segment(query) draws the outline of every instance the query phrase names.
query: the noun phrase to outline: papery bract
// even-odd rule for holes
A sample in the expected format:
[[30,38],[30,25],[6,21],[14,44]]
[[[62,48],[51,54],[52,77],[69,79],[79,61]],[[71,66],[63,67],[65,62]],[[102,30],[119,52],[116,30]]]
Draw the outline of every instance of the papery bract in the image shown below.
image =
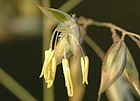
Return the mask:
[[44,14],[46,16],[54,20],[55,21],[56,20],[58,22],[62,23],[72,18],[71,17],[69,14],[68,14],[62,11],[55,9],[51,8],[43,7],[34,2],[34,3]]
[[130,86],[126,80],[124,76],[124,74],[123,74],[115,81],[117,82],[115,82],[106,90],[106,94],[108,98],[108,101],[135,101],[134,98],[134,97],[131,92]]
[[131,85],[132,85],[135,90],[140,97],[140,92],[139,79],[139,74],[134,61],[132,56],[128,48],[127,50],[127,59],[125,68],[124,72],[126,76],[126,77]]

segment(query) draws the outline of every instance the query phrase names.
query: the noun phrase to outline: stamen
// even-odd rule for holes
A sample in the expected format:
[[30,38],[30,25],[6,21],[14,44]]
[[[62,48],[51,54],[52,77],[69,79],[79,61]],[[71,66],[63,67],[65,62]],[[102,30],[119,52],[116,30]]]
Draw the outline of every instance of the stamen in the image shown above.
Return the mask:
[[62,65],[63,69],[63,71],[65,80],[65,84],[67,88],[67,91],[69,96],[73,96],[73,87],[70,73],[69,64],[69,63],[67,59],[63,59],[62,62],[63,67]]
[[83,82],[82,80],[83,85],[85,81],[85,75],[84,71],[85,65],[84,59],[85,58],[81,57],[81,67],[83,78]]
[[[52,45],[53,45],[53,40],[55,36],[55,34],[57,30],[57,28],[53,31],[53,34],[52,33],[51,40],[50,40],[50,48],[52,48]],[[55,38],[55,41],[57,37]],[[57,34],[58,34],[58,33]],[[57,36],[57,35],[56,35]]]
[[44,75],[45,82],[48,83],[49,76],[50,72],[49,74],[50,70],[50,63],[47,67],[47,70],[45,70]]
[[51,64],[49,64],[47,69],[45,73],[46,73],[46,78],[44,75],[45,82],[47,83],[47,87],[48,86],[50,78],[51,72]]
[[56,58],[54,56],[52,59],[52,73],[55,74],[56,72],[57,63],[56,62]]
[[71,77],[70,73],[70,69],[69,68],[65,69],[67,70],[67,74],[68,82],[67,91],[68,89],[68,94],[69,96],[73,96],[73,87]]
[[52,48],[50,48],[50,49],[45,51],[45,58],[47,59],[52,50]]
[[57,42],[57,40],[59,32],[58,33],[57,31],[55,40],[54,45],[54,49],[55,49]]
[[47,61],[49,62],[47,63],[50,63],[54,55],[54,50],[52,50],[50,54],[50,56],[49,56]]
[[88,83],[88,75],[89,63],[89,58],[86,56],[84,57],[85,61],[85,81],[87,85]]
[[89,60],[87,56],[83,56],[85,57],[81,57],[81,67],[82,71],[83,79],[82,83],[84,84],[84,83],[88,84],[88,74],[89,64]]
[[53,51],[50,47],[50,49],[45,51],[45,59],[42,70],[40,77],[40,78],[44,75],[45,82],[47,83],[47,88],[51,87],[53,83],[55,76],[57,64],[56,65],[56,60],[54,56],[54,49]]
[[45,51],[45,59],[42,69],[42,71],[39,77],[40,79],[43,75],[45,70],[46,70],[48,62],[48,59],[52,50],[51,47],[50,49]]
[[52,60],[50,71],[50,74],[47,75],[49,75],[48,80],[47,88],[50,88],[52,85],[54,81],[56,72],[56,68],[57,66],[55,57],[53,57]]
[[66,69],[65,71],[66,68],[65,59],[63,59],[62,62],[63,71],[65,80],[65,85],[67,88],[67,83],[66,80],[67,82],[66,77],[66,71],[65,73]]
[[52,85],[54,81],[56,70],[57,64],[56,66],[56,61],[55,57],[53,57],[51,62],[48,64],[47,69],[44,73],[44,77],[45,81],[47,84],[47,88],[50,88]]
[[47,69],[46,71],[45,69],[44,76],[45,81],[47,84],[47,88],[50,88],[52,85],[54,81],[56,70],[56,61],[55,57],[53,57],[51,62],[48,64]]

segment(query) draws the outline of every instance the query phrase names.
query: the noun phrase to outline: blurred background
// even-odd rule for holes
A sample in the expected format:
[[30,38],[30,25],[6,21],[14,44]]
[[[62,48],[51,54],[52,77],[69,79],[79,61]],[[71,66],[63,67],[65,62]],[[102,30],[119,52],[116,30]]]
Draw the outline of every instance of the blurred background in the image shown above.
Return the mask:
[[[42,17],[43,15],[39,9],[33,5],[33,0],[0,0],[0,67],[10,75],[26,89],[37,99],[40,101],[42,101],[43,90],[42,89],[42,79],[39,79],[40,71],[41,73],[42,63]],[[119,26],[130,32],[140,33],[140,0],[83,0],[80,4],[69,12],[69,14],[75,13],[77,17],[83,16],[94,19],[98,21],[103,21],[110,22]],[[83,101],[92,101],[97,99],[97,93],[99,88],[100,80],[101,65],[101,61],[97,54],[85,43],[82,43],[85,47],[87,55],[91,56],[90,57],[89,82],[89,84],[86,89]],[[111,35],[109,29],[93,26],[89,26],[87,30],[89,36],[106,52],[112,43]],[[54,83],[55,87],[54,86],[55,92],[55,97],[56,101],[68,101],[66,89],[64,83],[62,68],[58,68],[55,81]],[[130,38],[126,37],[126,43],[132,53],[138,69],[140,72],[140,53],[139,49],[136,45]],[[6,88],[0,84],[0,101],[18,101],[18,99]],[[51,7],[55,8],[59,8],[62,4],[68,0],[51,0]],[[105,94],[103,94],[103,101],[107,101]],[[41,0],[35,0],[41,3]],[[136,101],[139,100],[135,97]]]

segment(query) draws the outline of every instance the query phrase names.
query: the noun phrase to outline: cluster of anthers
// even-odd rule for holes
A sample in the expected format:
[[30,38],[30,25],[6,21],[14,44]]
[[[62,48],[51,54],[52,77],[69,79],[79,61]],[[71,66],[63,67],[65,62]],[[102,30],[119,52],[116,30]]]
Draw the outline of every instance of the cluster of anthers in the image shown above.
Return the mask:
[[81,53],[82,53],[81,58],[81,69],[83,77],[83,79],[82,83],[84,84],[84,83],[88,84],[88,76],[89,60],[88,58],[84,53],[80,45],[79,38],[79,27],[76,23],[75,19],[72,16],[72,19],[63,23],[59,24],[55,30],[54,31],[52,35],[51,42],[50,41],[50,46],[49,50],[46,50],[45,53],[45,59],[42,70],[40,77],[44,76],[45,81],[47,84],[47,88],[50,88],[52,85],[54,81],[57,67],[58,64],[62,62],[63,71],[65,80],[65,84],[67,88],[68,96],[73,96],[73,87],[71,75],[70,70],[70,66],[68,58],[71,57],[66,54],[69,53],[75,55],[76,55],[79,49],[80,49]]

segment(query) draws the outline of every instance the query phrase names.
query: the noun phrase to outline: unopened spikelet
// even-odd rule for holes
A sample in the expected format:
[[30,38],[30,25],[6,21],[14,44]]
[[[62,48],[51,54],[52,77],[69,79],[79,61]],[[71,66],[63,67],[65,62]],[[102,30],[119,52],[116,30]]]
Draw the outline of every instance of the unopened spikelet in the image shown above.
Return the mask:
[[117,41],[113,43],[114,44],[110,47],[105,56],[102,64],[102,71],[100,87],[98,94],[99,95],[98,97],[98,101],[100,100],[100,98],[101,94],[111,86],[119,77],[122,73],[124,69],[126,62],[127,52],[127,48],[125,42],[121,39]]
[[125,69],[124,71],[125,75],[129,82],[132,86],[131,88],[132,88],[137,92],[138,96],[140,96],[140,92],[139,79],[139,74],[134,61],[132,56],[128,48],[127,49],[127,59]]

